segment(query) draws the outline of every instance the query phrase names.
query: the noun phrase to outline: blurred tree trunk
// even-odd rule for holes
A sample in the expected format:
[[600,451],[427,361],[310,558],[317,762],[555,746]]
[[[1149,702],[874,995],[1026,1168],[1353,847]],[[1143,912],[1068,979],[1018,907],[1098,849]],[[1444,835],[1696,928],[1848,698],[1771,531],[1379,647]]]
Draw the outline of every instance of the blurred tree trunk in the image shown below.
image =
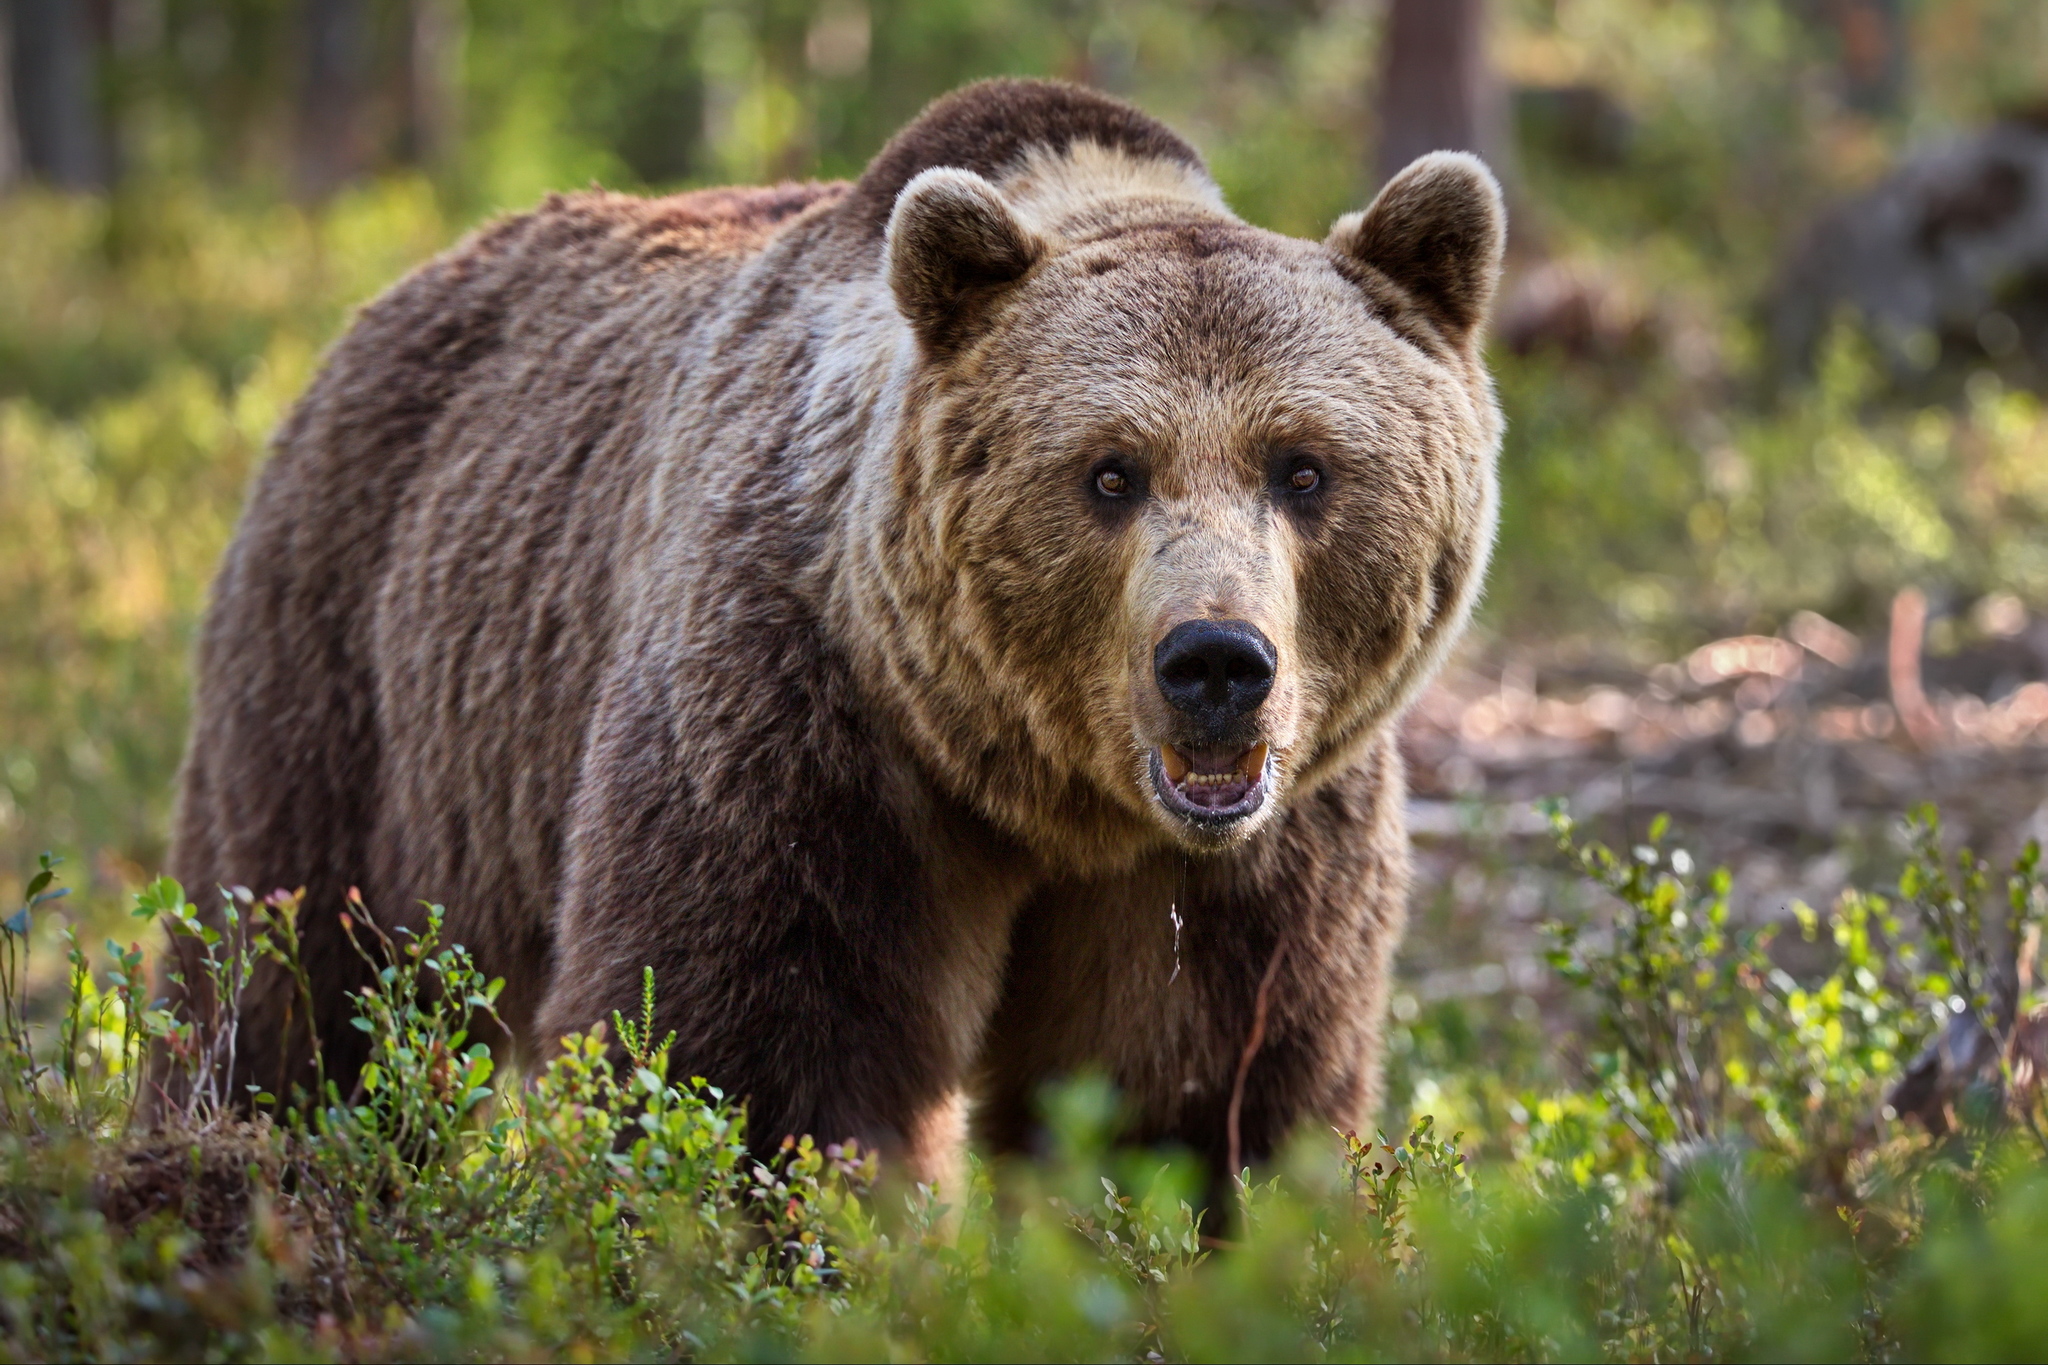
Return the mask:
[[12,40],[13,18],[10,5],[0,5],[0,193],[10,188],[23,178],[22,159],[16,124],[12,72]]
[[319,200],[362,172],[367,162],[364,122],[365,72],[369,42],[366,0],[304,0],[301,11],[303,24],[296,183],[301,197]]
[[1828,18],[1835,29],[1843,74],[1845,103],[1861,112],[1882,117],[1900,112],[1907,83],[1907,23],[1901,0],[1835,0],[1828,8]]
[[405,47],[405,104],[402,157],[415,164],[435,169],[446,165],[454,154],[461,133],[460,56],[464,35],[464,17],[458,0],[411,0]]
[[101,190],[107,188],[109,159],[98,109],[94,50],[87,6],[78,0],[12,0],[9,50],[14,122],[22,166],[28,173],[70,190]]
[[1469,150],[1497,163],[1504,149],[1501,131],[1504,104],[1499,85],[1486,58],[1486,0],[1390,0],[1378,105],[1379,139],[1375,170],[1382,185],[1415,158],[1436,150]]

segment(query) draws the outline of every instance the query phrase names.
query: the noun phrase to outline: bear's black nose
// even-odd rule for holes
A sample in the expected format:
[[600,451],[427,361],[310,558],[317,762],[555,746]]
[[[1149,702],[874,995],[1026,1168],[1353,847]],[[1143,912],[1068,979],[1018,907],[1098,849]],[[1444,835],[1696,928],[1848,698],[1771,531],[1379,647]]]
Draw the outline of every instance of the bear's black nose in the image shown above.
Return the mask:
[[1222,729],[1227,723],[1258,708],[1271,690],[1277,663],[1277,653],[1268,638],[1248,621],[1186,621],[1169,632],[1155,648],[1154,665],[1157,684],[1168,703],[1210,732]]

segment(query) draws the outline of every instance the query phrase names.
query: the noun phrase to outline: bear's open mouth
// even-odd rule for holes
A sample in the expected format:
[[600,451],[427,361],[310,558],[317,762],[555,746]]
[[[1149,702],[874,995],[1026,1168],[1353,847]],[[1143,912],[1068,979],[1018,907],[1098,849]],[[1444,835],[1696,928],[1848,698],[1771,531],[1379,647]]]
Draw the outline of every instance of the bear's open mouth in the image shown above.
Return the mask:
[[1151,768],[1155,787],[1168,810],[1194,822],[1213,825],[1233,822],[1256,811],[1266,798],[1269,746],[1262,742],[1241,751],[1176,747],[1165,743],[1153,750]]

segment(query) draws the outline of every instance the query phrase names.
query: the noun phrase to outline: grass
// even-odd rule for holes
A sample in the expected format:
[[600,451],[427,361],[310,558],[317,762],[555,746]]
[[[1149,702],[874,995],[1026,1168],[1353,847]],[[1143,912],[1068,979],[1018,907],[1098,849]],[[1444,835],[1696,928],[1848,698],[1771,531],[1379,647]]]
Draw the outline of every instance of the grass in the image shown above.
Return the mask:
[[[976,1163],[967,1189],[903,1188],[852,1144],[749,1149],[744,1111],[702,1080],[674,1075],[645,1013],[573,1039],[538,1073],[512,1079],[469,1030],[497,994],[432,913],[421,935],[383,934],[360,901],[340,909],[379,975],[356,1003],[374,1060],[346,1096],[333,1082],[256,1120],[214,1082],[232,1042],[233,1011],[179,1019],[149,1000],[147,949],[110,944],[98,970],[58,921],[61,868],[45,859],[4,931],[5,1032],[0,1044],[0,1354],[8,1358],[601,1358],[1144,1359],[1962,1358],[2038,1354],[2045,1276],[2030,1248],[2048,1204],[2048,1153],[2031,1066],[2032,957],[2048,902],[2035,847],[2001,875],[1944,846],[1932,812],[1915,815],[1905,875],[1887,894],[1850,891],[1825,913],[1801,909],[1802,936],[1832,950],[1826,968],[1797,981],[1773,961],[1769,936],[1729,924],[1726,873],[1696,870],[1658,821],[1642,846],[1617,851],[1588,840],[1557,810],[1557,846],[1599,902],[1585,919],[1555,924],[1551,963],[1582,1003],[1575,1058],[1510,1096],[1511,1132],[1447,1133],[1427,1114],[1385,1136],[1305,1132],[1270,1170],[1239,1172],[1227,1240],[1200,1236],[1201,1173],[1184,1154],[1115,1147],[1116,1096],[1085,1077],[1046,1097],[1054,1154],[1038,1163]],[[177,884],[160,878],[133,898],[159,939],[184,938],[223,1002],[263,955],[291,960],[299,920],[322,909],[235,889],[204,915]],[[1920,1071],[1911,1115],[1902,1085],[1929,1040],[1968,1027],[1991,1040],[1975,1066]],[[60,1008],[36,1025],[26,995],[31,944],[54,944],[67,958]]]

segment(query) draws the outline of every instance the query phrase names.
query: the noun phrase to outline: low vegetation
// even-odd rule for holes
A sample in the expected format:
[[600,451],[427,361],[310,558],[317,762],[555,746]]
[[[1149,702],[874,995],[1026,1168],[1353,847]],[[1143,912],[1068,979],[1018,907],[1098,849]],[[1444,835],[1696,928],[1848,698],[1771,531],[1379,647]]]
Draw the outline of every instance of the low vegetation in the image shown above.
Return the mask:
[[[1046,1097],[1049,1159],[975,1168],[967,1189],[901,1188],[853,1143],[750,1149],[742,1109],[703,1081],[675,1074],[644,1013],[573,1039],[537,1073],[514,1078],[478,1039],[498,992],[431,914],[421,935],[384,934],[361,902],[327,909],[233,887],[207,916],[168,878],[134,896],[150,936],[184,936],[223,1001],[262,956],[291,961],[302,917],[340,912],[379,975],[356,1003],[374,1058],[356,1084],[289,1098],[258,1120],[217,1084],[234,1020],[178,1018],[151,1000],[149,948],[109,943],[97,968],[61,919],[59,867],[45,858],[4,930],[5,1014],[0,1050],[0,1354],[10,1358],[1401,1358],[1946,1358],[2023,1356],[2037,1349],[2045,1299],[2034,1237],[2048,1204],[2033,963],[2048,893],[2034,845],[2001,877],[1967,852],[1946,853],[1933,812],[1915,815],[1899,884],[1798,913],[1801,953],[1729,923],[1727,873],[1698,870],[1657,821],[1639,846],[1610,850],[1552,811],[1558,849],[1592,894],[1586,916],[1553,925],[1552,967],[1578,994],[1576,1060],[1525,1086],[1492,1072],[1500,1131],[1448,1133],[1427,1113],[1387,1134],[1307,1133],[1269,1170],[1239,1172],[1221,1238],[1202,1234],[1202,1174],[1181,1154],[1116,1148],[1114,1094],[1086,1079]],[[31,944],[66,956],[57,1009],[33,1009]]]

